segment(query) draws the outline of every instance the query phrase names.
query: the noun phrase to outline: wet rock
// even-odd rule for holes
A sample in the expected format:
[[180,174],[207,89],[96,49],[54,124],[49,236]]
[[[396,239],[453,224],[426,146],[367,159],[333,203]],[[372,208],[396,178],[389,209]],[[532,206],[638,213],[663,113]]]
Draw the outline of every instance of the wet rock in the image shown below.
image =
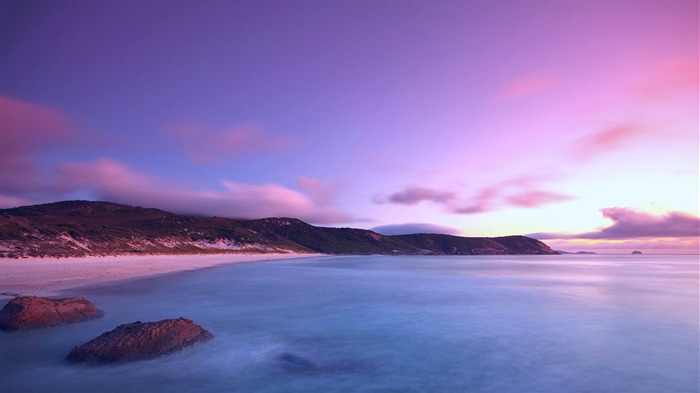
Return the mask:
[[282,368],[290,372],[300,372],[311,371],[317,369],[317,365],[314,363],[300,356],[290,353],[285,352],[277,356],[277,360]]
[[75,362],[121,362],[148,359],[172,353],[213,338],[212,334],[189,319],[180,318],[144,323],[139,321],[132,323],[120,325],[112,331],[106,332],[94,339],[73,349],[66,358]]
[[371,373],[375,371],[375,367],[365,362],[351,359],[345,359],[337,361],[326,361],[316,362],[292,353],[286,352],[280,354],[275,358],[277,366],[286,372],[293,373],[330,373],[334,374],[357,373]]
[[100,317],[104,314],[89,301],[79,297],[60,299],[49,299],[32,296],[21,296],[13,299],[0,310],[0,328],[8,331],[40,328],[84,321]]

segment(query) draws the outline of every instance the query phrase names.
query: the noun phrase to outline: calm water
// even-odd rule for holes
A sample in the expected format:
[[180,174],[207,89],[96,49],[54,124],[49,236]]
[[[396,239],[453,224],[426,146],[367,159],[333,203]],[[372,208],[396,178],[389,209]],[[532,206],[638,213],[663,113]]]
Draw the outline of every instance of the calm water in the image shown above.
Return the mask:
[[[4,392],[500,392],[610,392],[699,392],[698,256],[372,257],[334,257],[234,265],[71,292],[87,297],[107,313],[102,320],[41,330],[0,334],[0,390]],[[75,365],[62,360],[73,347],[125,322],[157,320],[182,316],[190,318],[216,335],[214,340],[171,356],[127,364],[99,366]]]

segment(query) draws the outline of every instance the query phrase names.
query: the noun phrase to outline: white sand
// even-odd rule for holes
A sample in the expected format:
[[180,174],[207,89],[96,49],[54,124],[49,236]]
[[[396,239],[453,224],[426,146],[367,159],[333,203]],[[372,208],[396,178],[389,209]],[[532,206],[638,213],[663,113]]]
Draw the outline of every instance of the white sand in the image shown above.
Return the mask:
[[321,256],[319,254],[224,254],[220,255],[175,255],[91,257],[81,258],[48,258],[0,259],[0,299],[5,299],[20,295],[55,296],[58,292],[81,286],[142,277],[174,272],[198,269],[226,264]]

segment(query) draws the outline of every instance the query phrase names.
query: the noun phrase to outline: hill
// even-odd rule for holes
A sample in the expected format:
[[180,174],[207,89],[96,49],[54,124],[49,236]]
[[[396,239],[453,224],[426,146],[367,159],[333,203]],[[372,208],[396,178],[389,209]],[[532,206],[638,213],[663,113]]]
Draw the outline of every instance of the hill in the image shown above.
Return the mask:
[[146,254],[187,254],[245,252],[321,253],[330,254],[375,254],[472,255],[495,254],[557,254],[542,242],[522,236],[513,236],[494,238],[470,238],[446,235],[428,234],[385,236],[372,231],[359,229],[317,227],[293,218],[270,218],[255,220],[240,220],[217,217],[205,217],[180,215],[156,209],[130,206],[107,202],[77,201],[66,201],[0,210],[0,254],[6,257],[43,256],[55,257],[101,255]]

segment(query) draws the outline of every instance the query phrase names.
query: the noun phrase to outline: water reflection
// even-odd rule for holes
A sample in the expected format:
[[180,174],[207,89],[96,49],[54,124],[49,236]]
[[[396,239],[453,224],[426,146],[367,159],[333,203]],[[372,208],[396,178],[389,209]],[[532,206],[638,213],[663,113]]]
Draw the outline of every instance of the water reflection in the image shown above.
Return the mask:
[[[204,392],[428,392],[698,392],[698,278],[697,257],[658,257],[550,256],[546,257],[336,257],[231,266],[146,279],[118,285],[86,288],[80,292],[107,313],[102,320],[44,330],[0,334],[0,391],[55,392],[95,391]],[[72,347],[126,322],[182,317],[190,318],[213,333],[216,339],[180,353],[150,361],[97,367],[71,364],[62,360]]]

